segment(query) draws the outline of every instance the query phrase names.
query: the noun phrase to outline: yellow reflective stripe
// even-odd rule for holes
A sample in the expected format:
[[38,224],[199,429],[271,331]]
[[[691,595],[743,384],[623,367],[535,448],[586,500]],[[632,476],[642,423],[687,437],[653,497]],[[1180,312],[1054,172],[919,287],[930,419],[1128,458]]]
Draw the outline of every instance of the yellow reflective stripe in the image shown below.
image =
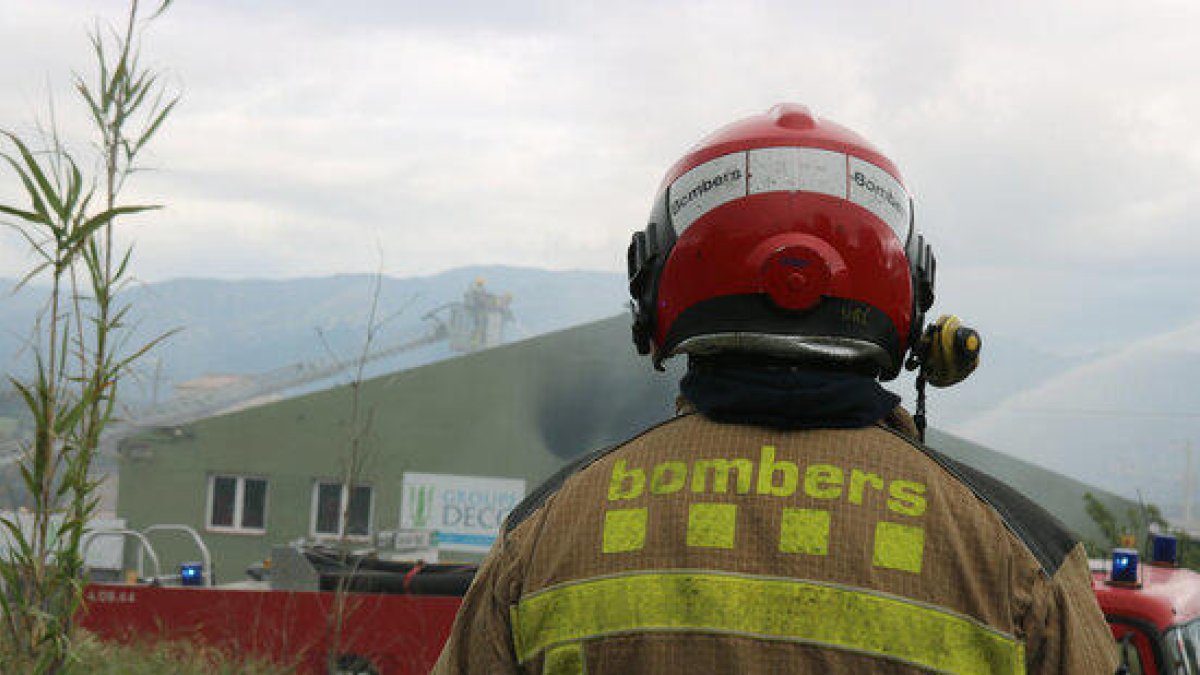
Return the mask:
[[523,597],[512,610],[515,650],[521,663],[556,645],[605,636],[652,631],[693,631],[813,644],[908,663],[946,673],[1024,673],[1024,645],[1013,637],[968,617],[906,599],[851,587],[806,581],[684,570],[671,570],[600,577],[551,587]]
[[547,651],[542,670],[542,675],[586,675],[586,666],[583,645],[578,642],[552,647]]

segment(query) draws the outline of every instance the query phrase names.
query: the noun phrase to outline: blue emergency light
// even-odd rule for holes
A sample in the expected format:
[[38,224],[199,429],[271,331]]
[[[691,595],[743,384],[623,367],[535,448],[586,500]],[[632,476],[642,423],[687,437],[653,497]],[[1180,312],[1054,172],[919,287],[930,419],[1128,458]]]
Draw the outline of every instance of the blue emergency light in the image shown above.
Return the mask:
[[203,564],[198,562],[185,562],[180,565],[180,584],[183,586],[204,586],[204,573]]
[[1110,582],[1116,584],[1129,584],[1134,585],[1138,584],[1138,573],[1139,555],[1137,549],[1127,548],[1118,548],[1113,550],[1112,557],[1112,566],[1110,576]]
[[1173,567],[1178,565],[1178,541],[1175,536],[1167,534],[1152,534],[1151,557],[1151,564],[1165,566],[1169,566]]

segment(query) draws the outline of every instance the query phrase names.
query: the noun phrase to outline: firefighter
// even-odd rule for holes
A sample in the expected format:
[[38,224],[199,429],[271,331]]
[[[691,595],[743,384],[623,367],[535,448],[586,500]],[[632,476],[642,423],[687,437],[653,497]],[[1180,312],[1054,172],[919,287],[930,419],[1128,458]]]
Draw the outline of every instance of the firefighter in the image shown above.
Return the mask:
[[658,367],[673,355],[687,355],[680,415],[619,445],[581,457],[531,494],[513,513],[466,596],[435,673],[955,673],[1112,673],[1116,667],[1114,643],[1093,596],[1084,548],[1054,518],[1007,486],[920,443],[918,425],[879,383],[897,377],[907,357],[921,384],[950,385],[971,371],[980,350],[979,336],[950,318],[924,326],[933,299],[934,257],[914,225],[912,202],[894,164],[854,132],[788,103],[724,128],[699,143],[667,173],[645,230],[635,233],[628,254],[636,346]]

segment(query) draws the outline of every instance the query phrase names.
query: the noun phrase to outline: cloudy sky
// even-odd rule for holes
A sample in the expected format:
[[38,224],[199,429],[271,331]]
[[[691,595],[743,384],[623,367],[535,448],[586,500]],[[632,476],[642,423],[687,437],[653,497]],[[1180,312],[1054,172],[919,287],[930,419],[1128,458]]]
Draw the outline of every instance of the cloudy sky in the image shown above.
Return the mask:
[[[917,201],[917,219],[939,256],[938,310],[956,312],[984,332],[987,366],[965,386],[930,396],[935,423],[1066,472],[1088,462],[1091,481],[1114,475],[1127,449],[1158,475],[1183,471],[1182,446],[1200,439],[1194,383],[1199,372],[1200,251],[1200,4],[1190,0],[1038,0],[821,3],[790,0],[543,2],[461,1],[178,0],[145,34],[145,57],[184,98],[131,187],[129,199],[165,205],[163,212],[121,223],[123,237],[136,242],[135,273],[146,282],[182,277],[287,278],[380,270],[396,277],[428,274],[473,263],[622,272],[629,234],[642,226],[663,173],[696,140],[719,126],[785,101],[799,102],[864,134],[896,161]],[[29,134],[53,95],[59,123],[78,155],[89,150],[82,111],[69,88],[72,72],[89,73],[88,28],[121,19],[125,0],[0,0],[0,127]],[[20,238],[0,227],[0,278],[18,277],[32,262]],[[0,204],[17,198],[12,175],[0,169]],[[999,391],[1018,392],[999,407],[988,397]]]
[[[869,137],[896,161],[918,201],[918,219],[939,253],[940,308],[965,314],[987,331],[1054,342],[1058,350],[1087,352],[1176,327],[1198,316],[1200,228],[1200,57],[1194,47],[1200,6],[1192,2],[928,2],[922,3],[680,2],[346,2],[179,0],[146,34],[145,56],[185,97],[129,194],[167,208],[122,227],[137,242],[136,273],[146,281],[180,277],[292,277],[374,270],[405,277],[478,262],[619,272],[630,231],[642,226],[663,171],[699,137],[721,125],[784,100],[801,102]],[[0,126],[27,132],[52,93],[67,136],[80,137],[79,109],[64,84],[90,64],[85,32],[96,18],[119,19],[124,4],[115,0],[1,0]],[[30,264],[19,238],[0,233],[0,276],[15,277]],[[13,180],[0,173],[0,198],[15,198]]]

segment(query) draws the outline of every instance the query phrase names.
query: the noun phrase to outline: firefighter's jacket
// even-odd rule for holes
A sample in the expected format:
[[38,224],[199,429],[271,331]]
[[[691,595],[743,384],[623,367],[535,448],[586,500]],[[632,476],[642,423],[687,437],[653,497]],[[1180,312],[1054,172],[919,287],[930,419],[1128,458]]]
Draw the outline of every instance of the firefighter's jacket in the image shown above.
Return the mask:
[[467,594],[435,673],[530,673],[595,675],[613,673],[1057,673],[1084,675],[1115,672],[1114,643],[1093,594],[1084,549],[1051,516],[1007,486],[915,442],[911,419],[900,410],[878,425],[855,429],[788,431],[716,423],[696,413],[679,416],[613,449],[584,458],[534,493],[512,516]]

